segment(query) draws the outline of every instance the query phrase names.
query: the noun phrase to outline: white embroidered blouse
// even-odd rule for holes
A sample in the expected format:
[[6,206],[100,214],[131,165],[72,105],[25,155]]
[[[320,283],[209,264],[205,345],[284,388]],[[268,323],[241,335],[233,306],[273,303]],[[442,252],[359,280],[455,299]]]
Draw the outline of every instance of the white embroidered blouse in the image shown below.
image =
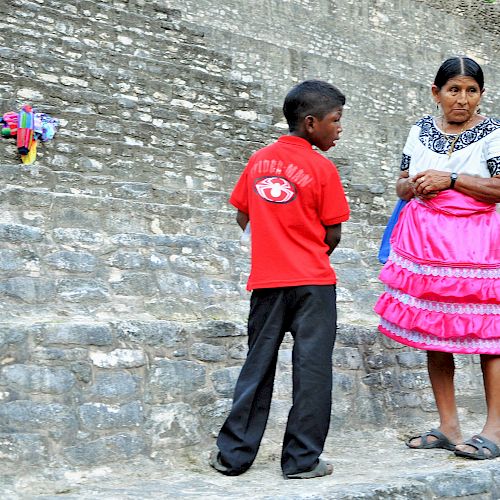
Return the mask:
[[456,141],[451,156],[447,155],[456,134],[445,134],[438,126],[434,117],[428,115],[416,122],[410,130],[403,152],[400,170],[409,170],[409,175],[412,176],[422,171],[430,169],[460,174],[466,174],[486,178],[500,175],[500,119],[487,118],[475,126],[463,132]]

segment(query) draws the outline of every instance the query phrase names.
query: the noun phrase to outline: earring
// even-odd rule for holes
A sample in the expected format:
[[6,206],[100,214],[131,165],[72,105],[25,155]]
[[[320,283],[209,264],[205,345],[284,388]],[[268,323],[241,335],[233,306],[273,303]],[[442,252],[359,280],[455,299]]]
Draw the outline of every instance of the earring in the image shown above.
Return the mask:
[[481,108],[478,107],[476,110],[476,113],[479,114],[481,113]]
[[437,102],[436,105],[436,111],[439,112],[439,104],[441,103]]

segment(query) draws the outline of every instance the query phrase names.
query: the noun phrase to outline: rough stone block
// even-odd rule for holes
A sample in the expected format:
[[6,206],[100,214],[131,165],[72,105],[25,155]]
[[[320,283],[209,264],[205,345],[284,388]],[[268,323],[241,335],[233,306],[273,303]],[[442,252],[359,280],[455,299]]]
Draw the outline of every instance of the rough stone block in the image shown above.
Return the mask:
[[137,398],[138,391],[140,382],[138,377],[124,371],[112,371],[110,372],[100,372],[96,373],[94,381],[92,385],[89,389],[89,399],[97,400],[122,402],[133,397]]
[[0,433],[0,461],[3,463],[11,463],[17,466],[28,465],[37,465],[42,464],[48,460],[48,444],[46,439],[36,434],[14,433]]
[[45,434],[56,440],[69,441],[73,439],[76,434],[78,426],[77,420],[71,409],[67,406],[54,403],[40,403],[29,401],[13,401],[0,404],[0,432],[38,432]]
[[158,272],[158,283],[160,290],[163,294],[179,296],[193,297],[200,293],[198,280],[190,277],[169,272]]
[[140,344],[144,343],[150,346],[158,346],[173,347],[185,344],[187,336],[184,326],[180,323],[168,321],[128,321],[124,322],[119,322],[115,324],[118,340],[128,342],[136,342]]
[[103,437],[93,441],[82,443],[76,446],[65,448],[64,453],[65,458],[71,463],[82,466],[95,466],[95,464],[100,464],[118,461],[128,460],[142,454],[147,453],[148,447],[147,443],[142,436],[128,433],[123,433],[111,436]]
[[236,366],[232,367],[229,367],[214,371],[210,376],[216,391],[221,397],[232,397],[234,390],[241,368],[240,366]]
[[90,358],[95,366],[102,368],[135,368],[143,366],[146,362],[146,357],[144,351],[140,350],[126,349],[116,349],[110,352],[106,352],[94,351],[89,354]]
[[332,355],[333,366],[351,370],[359,370],[363,365],[362,357],[357,348],[343,347],[339,347],[334,349],[333,356]]
[[169,450],[173,450],[196,444],[201,441],[201,435],[200,422],[197,414],[192,407],[185,403],[172,403],[167,405],[152,408],[146,428],[152,436],[152,441],[154,449],[161,448],[165,448]]
[[398,378],[401,385],[401,387],[408,389],[424,389],[430,387],[430,381],[427,372],[405,372],[400,374]]
[[41,241],[43,237],[43,233],[41,229],[37,227],[30,226],[18,224],[12,224],[0,223],[0,241],[19,242],[36,242]]
[[352,421],[359,422],[360,428],[369,427],[375,425],[381,427],[386,426],[387,416],[387,411],[386,402],[384,398],[385,393],[380,393],[373,391],[369,388],[358,384],[358,388],[353,399],[350,411],[351,413],[342,427],[346,428],[352,425]]
[[371,373],[366,375],[362,377],[362,382],[366,385],[371,387],[382,388],[389,388],[394,386],[395,382],[395,378],[394,374],[390,371],[379,372]]
[[341,398],[345,395],[353,394],[356,388],[357,380],[353,375],[349,374],[339,373],[334,370],[332,374],[332,397],[337,399],[337,397]]
[[231,359],[239,360],[243,360],[247,358],[248,347],[246,343],[243,343],[235,345],[229,349],[229,355]]
[[494,467],[492,471],[491,470],[492,474],[493,483],[491,492],[492,496],[493,499],[498,498],[500,498],[500,471],[498,468]]
[[7,279],[0,282],[0,293],[12,298],[21,300],[28,303],[46,303],[52,301],[55,295],[55,286],[52,280],[40,277],[19,276]]
[[97,260],[94,255],[83,252],[59,251],[48,255],[45,259],[51,266],[57,269],[78,272],[91,272],[95,270],[97,265]]
[[187,396],[193,392],[204,387],[206,382],[206,371],[204,367],[198,363],[191,361],[179,360],[181,361],[159,360],[151,368],[149,381],[147,385],[149,391],[148,398],[148,402],[157,403],[169,403],[175,398],[181,396]]
[[99,280],[75,278],[58,279],[57,286],[57,292],[62,300],[73,303],[98,303],[107,302],[110,300],[108,288],[106,284]]
[[345,324],[343,323],[338,325],[337,336],[337,343],[346,346],[372,345],[376,342],[378,335],[377,330],[373,328],[369,328],[357,325]]
[[427,363],[427,356],[425,352],[417,351],[413,351],[411,352],[402,352],[397,354],[396,357],[397,361],[402,368],[424,368]]
[[486,470],[468,470],[464,471],[459,471],[443,472],[439,474],[433,474],[427,477],[423,476],[418,477],[420,480],[424,480],[430,487],[437,498],[463,498],[475,495],[486,494],[490,493],[493,486],[493,479],[490,471]]
[[121,405],[112,405],[101,403],[87,403],[81,406],[78,411],[82,429],[88,431],[106,429],[114,429],[132,427],[139,427],[142,423],[144,419],[142,403],[135,401]]
[[405,349],[406,346],[394,340],[383,335],[379,335],[380,341],[383,346],[384,347],[388,349],[401,350]]
[[26,341],[30,334],[35,335],[40,331],[41,326],[28,326],[22,325],[13,327],[9,324],[0,325],[0,348],[10,345],[15,344],[21,344]]
[[108,260],[109,265],[121,269],[138,269],[144,267],[145,263],[145,258],[141,253],[137,252],[129,252],[121,250],[110,257]]
[[105,240],[103,235],[99,233],[96,233],[87,229],[77,228],[55,228],[53,231],[54,238],[56,242],[68,245],[93,248],[94,247],[102,247]]
[[152,236],[147,234],[127,233],[117,234],[112,237],[111,240],[114,244],[127,247],[146,247],[151,246],[152,242]]
[[90,364],[85,362],[74,362],[69,365],[70,370],[76,377],[80,381],[86,383],[90,382],[92,378],[92,368]]
[[284,367],[289,368],[292,364],[292,356],[293,354],[292,349],[286,348],[282,346],[279,350],[278,353],[278,360],[279,366],[280,368]]
[[404,392],[392,391],[387,394],[387,401],[393,409],[406,408],[418,408],[422,403],[422,398],[419,393],[411,392]]
[[344,264],[351,263],[356,264],[361,261],[361,256],[356,250],[348,248],[344,248],[340,247],[340,248],[335,249],[330,258],[333,264]]
[[240,336],[245,336],[247,333],[245,325],[228,321],[215,320],[200,325],[193,328],[193,333],[199,336],[207,338],[229,337]]
[[409,484],[382,485],[376,484],[352,484],[348,489],[341,486],[332,488],[330,498],[337,500],[425,500],[430,499],[428,489],[426,485],[417,483]]
[[155,281],[150,274],[144,273],[129,273],[124,275],[123,275],[120,281],[112,282],[110,283],[111,287],[116,294],[121,295],[151,296],[158,291]]
[[390,354],[386,353],[377,353],[367,357],[367,365],[372,369],[382,369],[386,368],[393,367],[395,363],[394,357]]
[[24,260],[22,259],[17,251],[4,249],[0,251],[0,271],[16,271],[21,270],[24,266]]
[[236,300],[241,299],[241,292],[239,284],[231,281],[204,277],[204,278],[199,279],[199,289],[202,296],[205,300],[213,300],[220,301],[224,299],[227,300],[235,299]]
[[32,352],[31,357],[32,360],[41,362],[50,361],[58,361],[62,363],[77,361],[82,361],[88,359],[88,349],[73,347],[71,349],[67,349],[54,347],[38,347]]
[[200,413],[204,425],[215,438],[219,431],[230,411],[232,404],[232,398],[222,398],[224,399],[219,399],[213,403],[203,405],[200,409]]
[[68,344],[106,346],[112,344],[113,338],[110,327],[104,324],[50,324],[46,325],[44,331],[41,336],[42,345],[62,344],[60,345]]
[[210,344],[202,343],[194,343],[191,347],[191,352],[194,358],[203,361],[216,362],[224,360],[226,357],[226,348],[222,346],[218,346]]
[[14,364],[2,368],[0,372],[0,381],[13,389],[25,392],[52,394],[62,394],[71,390],[75,383],[75,378],[73,374],[65,368],[55,367],[45,367],[30,365]]

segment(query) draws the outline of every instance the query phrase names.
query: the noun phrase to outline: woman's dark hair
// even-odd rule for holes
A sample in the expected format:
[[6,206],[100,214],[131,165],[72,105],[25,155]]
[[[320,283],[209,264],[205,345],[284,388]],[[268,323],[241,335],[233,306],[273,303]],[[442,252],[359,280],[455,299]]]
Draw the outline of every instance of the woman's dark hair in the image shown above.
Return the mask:
[[283,106],[283,112],[288,124],[290,132],[295,131],[298,125],[306,116],[311,115],[321,120],[327,114],[336,108],[344,106],[346,99],[342,92],[334,86],[326,82],[318,80],[306,80],[292,88],[288,93],[285,98]]
[[484,77],[483,72],[479,64],[472,59],[468,57],[459,56],[450,58],[443,62],[438,71],[434,80],[434,84],[440,89],[445,85],[448,80],[457,76],[467,76],[473,78],[478,84],[482,91],[484,87]]

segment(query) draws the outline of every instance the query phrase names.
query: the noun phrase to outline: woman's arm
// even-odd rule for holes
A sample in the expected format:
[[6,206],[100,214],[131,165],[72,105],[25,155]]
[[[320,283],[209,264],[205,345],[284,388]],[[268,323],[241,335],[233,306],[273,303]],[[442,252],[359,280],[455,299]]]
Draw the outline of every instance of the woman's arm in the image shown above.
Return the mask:
[[413,189],[413,184],[410,179],[408,170],[404,170],[406,171],[402,171],[396,183],[396,192],[399,198],[407,201],[414,197],[415,193]]
[[[482,178],[463,174],[459,174],[454,185],[454,189],[461,193],[468,195],[479,201],[487,203],[500,203],[500,176],[496,176],[491,178]],[[417,196],[424,196],[441,191],[445,190],[450,188],[451,180],[449,173],[435,170],[427,170],[416,175],[413,179]]]
[[470,196],[479,201],[482,201],[488,203],[500,203],[500,176],[496,176],[488,179],[486,178],[481,178],[465,175],[459,175],[454,185],[454,189],[462,193]]

